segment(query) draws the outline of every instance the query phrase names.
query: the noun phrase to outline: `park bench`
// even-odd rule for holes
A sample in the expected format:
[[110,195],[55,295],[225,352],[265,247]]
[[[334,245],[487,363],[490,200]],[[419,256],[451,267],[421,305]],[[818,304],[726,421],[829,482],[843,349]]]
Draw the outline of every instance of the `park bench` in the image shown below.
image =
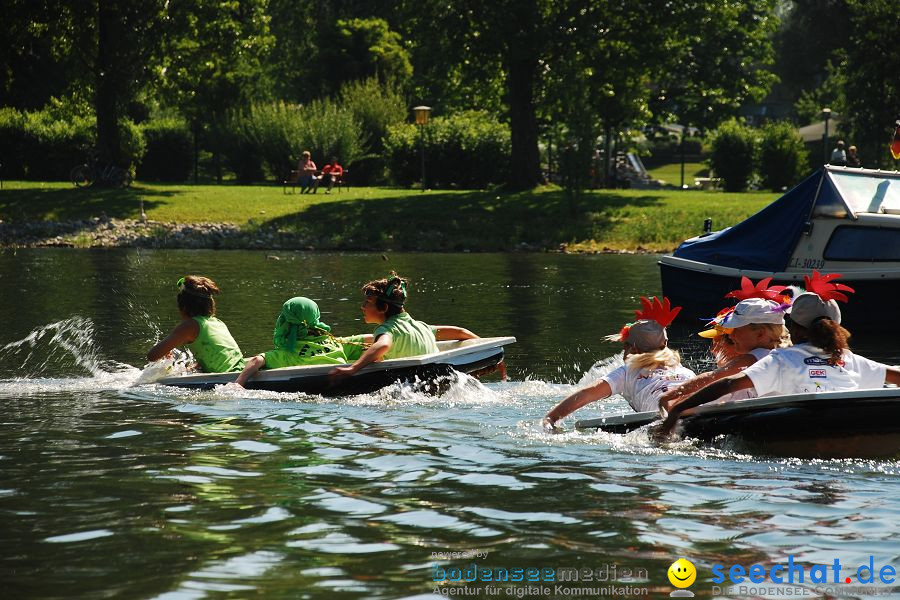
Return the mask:
[[[292,170],[287,177],[282,180],[283,188],[283,193],[287,194],[288,187],[291,187],[292,193],[296,193],[296,186],[299,184],[300,170]],[[336,178],[333,186],[340,191],[350,186],[348,178],[349,173],[349,169],[344,169],[342,175]],[[315,186],[317,188],[321,179],[321,171],[316,171],[315,176],[317,179]]]

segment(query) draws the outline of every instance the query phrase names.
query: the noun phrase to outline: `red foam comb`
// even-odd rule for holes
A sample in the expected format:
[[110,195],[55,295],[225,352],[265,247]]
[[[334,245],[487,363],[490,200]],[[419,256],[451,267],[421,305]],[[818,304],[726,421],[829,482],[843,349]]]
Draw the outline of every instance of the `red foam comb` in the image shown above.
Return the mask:
[[642,304],[643,310],[636,310],[635,314],[638,320],[654,320],[663,327],[667,327],[675,318],[682,308],[680,307],[671,308],[669,299],[664,297],[662,304],[658,298],[654,296],[652,301],[645,297],[640,298]]
[[806,291],[816,293],[822,300],[827,301],[834,299],[844,302],[848,302],[848,296],[842,292],[856,293],[854,289],[846,285],[839,283],[830,283],[843,275],[834,273],[822,275],[816,270],[813,270],[812,276],[804,276],[805,287]]
[[788,286],[768,286],[773,277],[770,277],[760,280],[755,286],[747,276],[742,276],[740,289],[730,292],[723,297],[728,298],[733,298],[739,301],[745,300],[751,298],[760,298],[777,302],[782,302],[781,294]]

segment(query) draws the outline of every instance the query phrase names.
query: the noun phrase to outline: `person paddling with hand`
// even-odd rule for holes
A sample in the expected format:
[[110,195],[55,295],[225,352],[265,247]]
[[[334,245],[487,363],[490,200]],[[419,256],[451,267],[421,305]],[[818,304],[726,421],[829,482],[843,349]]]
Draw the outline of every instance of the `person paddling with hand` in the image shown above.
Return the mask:
[[714,382],[676,403],[668,412],[661,410],[663,421],[653,433],[657,436],[666,436],[671,432],[684,411],[713,401],[725,395],[752,388],[758,396],[881,388],[886,383],[900,385],[900,369],[882,364],[852,353],[849,348],[850,332],[841,326],[841,312],[836,300],[847,302],[848,298],[844,292],[855,292],[852,288],[832,281],[842,275],[836,274],[821,275],[817,270],[811,276],[805,276],[805,292],[795,298],[785,317],[785,323],[794,346],[786,348],[778,348],[740,373]]
[[617,394],[622,394],[634,410],[639,412],[656,410],[660,396],[669,389],[694,377],[694,372],[682,366],[678,352],[669,348],[666,327],[674,320],[681,308],[671,308],[670,301],[665,297],[661,303],[655,296],[652,301],[641,296],[643,309],[635,311],[637,321],[624,326],[618,334],[606,336],[606,341],[622,342],[625,365],[614,370],[589,387],[581,389],[567,397],[547,413],[541,423],[545,429],[554,430],[557,422],[566,416],[590,403]]

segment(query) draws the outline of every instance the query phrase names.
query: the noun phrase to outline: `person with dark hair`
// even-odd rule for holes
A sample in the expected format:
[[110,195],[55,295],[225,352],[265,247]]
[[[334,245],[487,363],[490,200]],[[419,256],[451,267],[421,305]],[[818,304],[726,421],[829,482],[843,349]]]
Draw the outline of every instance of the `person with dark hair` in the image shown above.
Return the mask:
[[847,163],[847,155],[845,149],[845,144],[843,140],[839,140],[836,145],[832,152],[830,160],[831,165],[841,166],[845,166]]
[[239,371],[244,368],[243,354],[225,324],[216,317],[216,306],[214,295],[219,294],[220,290],[214,281],[206,277],[190,275],[179,279],[176,285],[178,292],[176,300],[182,320],[167,337],[155,345],[147,354],[147,359],[151,361],[159,360],[169,355],[174,348],[181,346],[188,346],[202,371],[213,373]]
[[378,325],[373,336],[374,342],[352,365],[337,367],[330,372],[330,376],[337,377],[352,375],[364,367],[377,361],[436,353],[439,351],[436,341],[441,340],[460,340],[477,338],[477,335],[466,329],[453,326],[430,326],[423,322],[412,318],[405,308],[408,296],[408,280],[392,272],[388,278],[368,282],[363,287],[364,301],[361,308],[365,322]]
[[336,157],[332,157],[330,162],[323,167],[321,171],[321,175],[317,178],[313,192],[313,193],[317,193],[318,187],[324,183],[327,184],[326,194],[330,194],[336,181],[339,181],[343,175],[344,169],[338,162]]
[[836,298],[846,302],[847,296],[841,292],[854,291],[845,285],[829,283],[840,274],[820,276],[815,270],[812,278],[806,276],[806,292],[795,298],[784,320],[794,346],[786,348],[778,348],[740,373],[714,382],[676,403],[667,414],[657,433],[663,435],[671,431],[681,414],[686,410],[715,400],[724,395],[751,388],[760,396],[881,388],[885,383],[900,384],[900,369],[870,360],[851,352],[848,343],[851,334],[841,326],[841,313]]

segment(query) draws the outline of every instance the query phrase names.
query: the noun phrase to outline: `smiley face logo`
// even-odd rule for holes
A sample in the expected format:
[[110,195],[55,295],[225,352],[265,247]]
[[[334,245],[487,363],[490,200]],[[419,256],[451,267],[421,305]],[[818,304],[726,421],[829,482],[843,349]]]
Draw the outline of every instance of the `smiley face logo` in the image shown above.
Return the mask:
[[687,588],[695,582],[697,572],[693,564],[684,558],[680,558],[671,565],[667,572],[668,578],[672,585],[678,588]]

